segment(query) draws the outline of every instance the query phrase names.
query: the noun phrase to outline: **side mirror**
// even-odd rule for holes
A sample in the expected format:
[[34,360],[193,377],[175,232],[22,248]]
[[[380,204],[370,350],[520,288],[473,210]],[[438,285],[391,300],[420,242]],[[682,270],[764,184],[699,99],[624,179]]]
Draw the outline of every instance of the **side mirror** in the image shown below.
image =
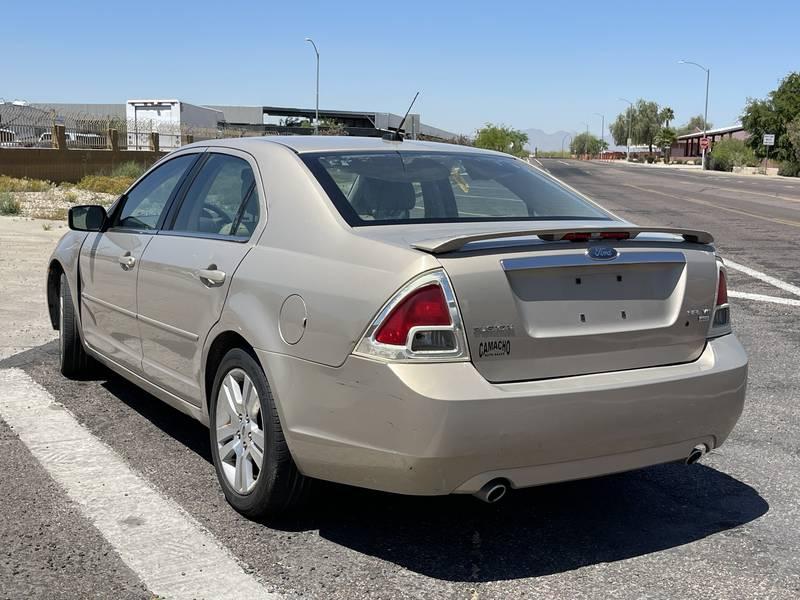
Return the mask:
[[81,205],[69,208],[68,219],[69,228],[73,230],[95,232],[103,231],[106,227],[108,219],[106,209],[100,205]]

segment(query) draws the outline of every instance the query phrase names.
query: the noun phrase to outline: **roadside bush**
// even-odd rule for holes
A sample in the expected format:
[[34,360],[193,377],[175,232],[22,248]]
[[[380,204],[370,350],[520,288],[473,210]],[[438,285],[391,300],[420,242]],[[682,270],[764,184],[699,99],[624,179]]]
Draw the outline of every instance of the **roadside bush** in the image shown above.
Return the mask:
[[15,178],[3,175],[0,175],[0,192],[40,192],[49,190],[54,185],[50,182],[45,180],[40,180],[24,178]]
[[734,166],[738,167],[745,166],[757,166],[758,162],[753,150],[746,144],[744,140],[734,139],[725,139],[715,143],[710,154],[710,169],[720,171],[732,171]]
[[133,161],[129,161],[116,166],[111,173],[111,177],[124,177],[136,179],[144,173],[147,168],[142,165]]
[[136,177],[126,176],[87,175],[80,180],[76,187],[82,189],[102,193],[112,194],[117,196],[123,193],[132,184]]
[[7,192],[2,192],[0,195],[0,215],[18,215],[21,211],[21,206],[18,200],[13,197],[11,193]]
[[778,175],[789,177],[800,177],[800,162],[791,162],[787,161],[782,163],[778,171]]

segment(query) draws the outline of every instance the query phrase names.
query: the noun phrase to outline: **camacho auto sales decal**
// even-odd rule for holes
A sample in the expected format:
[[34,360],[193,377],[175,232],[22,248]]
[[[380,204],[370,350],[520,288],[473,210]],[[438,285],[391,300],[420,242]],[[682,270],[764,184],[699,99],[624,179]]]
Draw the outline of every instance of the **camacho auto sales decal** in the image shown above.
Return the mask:
[[480,341],[479,345],[479,357],[483,358],[484,357],[505,356],[510,355],[511,349],[511,339],[501,339],[497,340]]
[[509,324],[494,324],[473,328],[473,334],[477,337],[485,337],[504,336],[500,339],[483,340],[479,342],[478,349],[479,358],[488,357],[508,356],[511,352],[511,340],[506,338],[505,336],[515,336],[513,325]]

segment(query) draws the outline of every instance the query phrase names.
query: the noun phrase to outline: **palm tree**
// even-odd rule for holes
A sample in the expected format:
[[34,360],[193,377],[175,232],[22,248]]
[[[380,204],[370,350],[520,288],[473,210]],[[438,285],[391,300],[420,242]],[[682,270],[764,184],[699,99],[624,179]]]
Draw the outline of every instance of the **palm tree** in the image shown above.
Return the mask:
[[669,128],[669,123],[675,118],[674,111],[669,107],[664,107],[660,113],[660,120],[665,123],[665,127]]

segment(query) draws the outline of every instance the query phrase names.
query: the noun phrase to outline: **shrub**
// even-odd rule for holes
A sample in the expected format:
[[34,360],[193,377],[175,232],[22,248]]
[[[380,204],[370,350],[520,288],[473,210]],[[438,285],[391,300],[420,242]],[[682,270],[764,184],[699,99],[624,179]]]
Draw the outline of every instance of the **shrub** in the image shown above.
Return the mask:
[[11,193],[7,192],[2,192],[0,195],[0,215],[18,215],[21,211],[21,206],[18,200],[13,197]]
[[129,162],[122,163],[116,166],[111,172],[111,177],[124,177],[136,179],[142,175],[147,168],[142,165],[133,161],[127,161]]
[[734,166],[757,166],[758,161],[752,149],[742,140],[729,138],[716,142],[710,154],[710,168],[719,171],[732,171]]
[[0,192],[37,192],[46,191],[54,185],[50,181],[22,178],[15,178],[3,175],[0,175]]
[[65,200],[71,204],[73,204],[77,202],[78,198],[78,194],[74,191],[70,190],[65,193]]
[[789,177],[800,177],[800,162],[794,162],[788,161],[782,163],[778,171],[778,175]]
[[115,195],[119,195],[126,191],[134,181],[136,177],[124,176],[119,177],[100,175],[88,175],[80,180],[76,187],[82,189],[102,193],[106,193]]

